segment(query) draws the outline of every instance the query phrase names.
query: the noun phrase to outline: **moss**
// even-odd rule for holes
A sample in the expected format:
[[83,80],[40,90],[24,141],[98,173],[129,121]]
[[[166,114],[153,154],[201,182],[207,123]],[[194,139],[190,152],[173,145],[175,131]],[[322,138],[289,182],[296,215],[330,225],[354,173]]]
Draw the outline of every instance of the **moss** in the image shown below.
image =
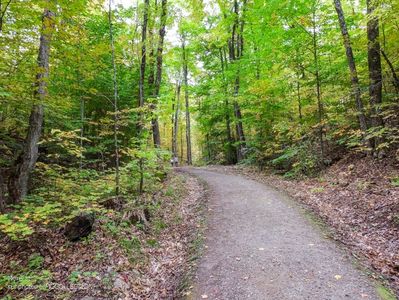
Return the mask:
[[395,300],[397,299],[393,292],[391,290],[380,284],[378,284],[376,289],[378,294],[381,298],[383,300]]

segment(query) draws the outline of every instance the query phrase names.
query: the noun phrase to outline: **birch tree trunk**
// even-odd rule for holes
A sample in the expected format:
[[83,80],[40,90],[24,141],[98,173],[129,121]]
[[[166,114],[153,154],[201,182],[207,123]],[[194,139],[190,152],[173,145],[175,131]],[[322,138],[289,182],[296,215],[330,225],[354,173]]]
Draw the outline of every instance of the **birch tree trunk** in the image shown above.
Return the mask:
[[17,203],[27,195],[28,187],[29,177],[35,166],[39,154],[38,149],[38,145],[42,132],[42,128],[44,116],[44,102],[47,96],[47,83],[49,72],[50,45],[54,24],[54,13],[46,8],[43,13],[42,18],[42,25],[38,55],[38,68],[39,72],[36,76],[36,88],[34,93],[34,97],[36,102],[32,107],[30,115],[28,131],[22,152],[16,160],[14,169],[11,174],[8,184],[9,195],[11,203]]

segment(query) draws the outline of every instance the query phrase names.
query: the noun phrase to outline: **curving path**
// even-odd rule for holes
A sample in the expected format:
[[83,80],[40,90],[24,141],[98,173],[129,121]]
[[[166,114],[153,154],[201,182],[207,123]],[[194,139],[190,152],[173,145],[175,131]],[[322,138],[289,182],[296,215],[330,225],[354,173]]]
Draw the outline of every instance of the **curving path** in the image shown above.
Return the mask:
[[225,300],[246,299],[286,300],[291,299],[331,300],[346,299],[380,299],[377,295],[374,285],[366,276],[353,265],[350,259],[335,243],[323,236],[322,232],[308,221],[303,214],[288,197],[265,185],[239,176],[228,175],[197,168],[185,168],[184,170],[203,179],[208,183],[210,191],[208,224],[205,251],[199,262],[193,292],[188,298],[193,299],[221,299]]

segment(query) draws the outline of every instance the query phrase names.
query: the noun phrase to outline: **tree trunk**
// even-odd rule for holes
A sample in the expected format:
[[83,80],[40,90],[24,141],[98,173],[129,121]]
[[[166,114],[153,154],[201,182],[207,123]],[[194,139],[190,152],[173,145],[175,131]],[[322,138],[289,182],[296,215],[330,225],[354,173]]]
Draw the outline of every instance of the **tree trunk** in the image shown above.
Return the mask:
[[298,74],[296,85],[297,93],[298,110],[298,115],[300,123],[302,123],[303,116],[302,113],[302,103],[300,91],[300,79]]
[[[367,26],[368,48],[369,85],[369,91],[371,111],[371,127],[378,127],[383,126],[383,121],[380,115],[380,106],[382,103],[382,72],[380,52],[379,33],[379,24],[378,17],[374,15],[375,7],[375,0],[367,0],[367,11],[368,19]],[[375,150],[382,140],[380,136],[372,141]]]
[[[234,100],[233,104],[234,110],[234,114],[236,121],[236,132],[239,143],[237,150],[237,160],[239,161],[245,158],[245,144],[246,142],[243,127],[241,110],[239,105],[236,99],[239,93],[240,83],[240,79],[239,68],[237,68],[237,72],[236,77],[234,84]],[[238,8],[238,1],[236,0],[234,2],[234,9],[235,19],[232,30],[231,39],[229,43],[230,49],[230,57],[231,61],[239,61],[243,53],[243,39],[242,34],[244,23],[241,19],[241,26],[242,27],[238,28],[240,18]]]
[[381,52],[385,60],[389,67],[392,74],[392,82],[395,88],[396,93],[399,93],[399,78],[396,73],[395,69],[392,63],[389,59],[385,52],[386,51],[381,50]]
[[44,102],[47,95],[47,82],[49,71],[50,43],[54,26],[54,13],[48,9],[44,9],[42,20],[42,26],[38,56],[38,66],[39,72],[36,76],[36,85],[37,87],[34,93],[37,103],[33,105],[30,114],[28,131],[22,152],[16,161],[14,169],[9,179],[8,186],[10,199],[12,203],[17,203],[27,195],[29,178],[30,174],[34,168],[39,154],[38,149],[38,145],[42,132],[42,128],[44,116]]
[[172,156],[173,154],[172,161],[172,165],[177,167],[178,149],[177,141],[178,137],[178,122],[179,116],[180,100],[181,86],[180,82],[176,82],[176,108],[174,113],[175,113],[173,120],[173,125],[172,146]]
[[316,92],[317,98],[318,111],[319,133],[320,152],[322,161],[324,161],[325,153],[324,149],[323,132],[324,131],[323,120],[324,110],[322,101],[321,88],[321,83],[319,67],[318,48],[317,38],[316,19],[316,11],[314,7],[312,23],[313,21],[313,32],[312,36],[313,46],[313,55],[315,67]]
[[10,4],[12,0],[5,1],[4,5],[2,0],[0,0],[0,31],[1,33],[3,29],[4,19],[4,18],[6,14],[8,7]]
[[144,91],[145,75],[146,63],[146,40],[147,32],[148,16],[149,0],[145,0],[144,2],[143,23],[142,27],[141,52],[140,76],[139,81],[139,107],[143,107],[144,105],[145,98]]
[[[161,20],[159,32],[159,39],[157,53],[156,61],[157,67],[154,90],[154,95],[153,93],[154,98],[158,98],[159,94],[162,77],[163,52],[164,39],[166,32],[165,27],[166,29],[167,13],[167,0],[162,0],[161,7],[162,5],[161,12]],[[156,115],[152,120],[152,124],[153,138],[154,144],[156,147],[160,147],[161,143],[158,119]],[[153,108],[155,111],[156,105],[155,103]]]
[[225,111],[226,131],[227,145],[226,156],[226,160],[228,164],[233,164],[237,163],[237,153],[234,147],[234,142],[231,131],[230,109],[230,105],[227,97],[228,93],[227,84],[225,76],[225,69],[227,69],[227,60],[223,54],[223,53],[222,49],[219,49],[220,55],[221,66],[223,81],[223,86],[226,97],[225,100]]
[[117,73],[115,59],[115,52],[113,32],[112,19],[111,0],[109,0],[109,10],[108,14],[109,26],[110,42],[111,50],[111,54],[113,73],[113,78],[114,100],[113,104],[114,108],[114,140],[115,162],[115,193],[118,198],[120,191],[120,183],[119,148],[118,136],[119,124],[118,96]]
[[358,114],[358,119],[360,128],[364,134],[367,130],[367,123],[362,100],[361,97],[361,93],[357,71],[355,61],[351,44],[350,37],[348,32],[345,18],[344,14],[340,0],[334,0],[335,7],[338,17],[340,27],[346,52],[346,55],[350,72],[352,87]]
[[4,179],[2,170],[0,168],[0,213],[3,213],[6,207],[5,191],[4,188]]
[[152,11],[149,7],[149,13],[148,20],[149,18],[148,31],[148,39],[150,47],[150,50],[148,60],[149,69],[148,74],[148,85],[149,89],[153,95],[155,79],[155,47],[154,30],[155,22],[157,14],[157,0],[155,0],[154,7],[154,11]]
[[186,139],[187,147],[186,151],[187,155],[187,163],[188,165],[192,165],[191,132],[190,112],[189,107],[189,103],[188,82],[188,68],[187,55],[185,45],[185,37],[183,34],[182,38],[182,42],[183,62],[183,72],[185,91],[185,103],[186,125]]

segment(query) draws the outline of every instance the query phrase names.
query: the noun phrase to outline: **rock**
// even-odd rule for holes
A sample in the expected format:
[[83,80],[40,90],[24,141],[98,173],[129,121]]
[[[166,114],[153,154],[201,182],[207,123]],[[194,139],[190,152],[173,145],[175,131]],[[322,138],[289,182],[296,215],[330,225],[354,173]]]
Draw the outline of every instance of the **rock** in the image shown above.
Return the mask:
[[64,231],[64,235],[71,241],[77,241],[82,238],[88,236],[92,231],[95,218],[93,213],[86,213],[86,212],[80,214],[76,216],[65,226]]

